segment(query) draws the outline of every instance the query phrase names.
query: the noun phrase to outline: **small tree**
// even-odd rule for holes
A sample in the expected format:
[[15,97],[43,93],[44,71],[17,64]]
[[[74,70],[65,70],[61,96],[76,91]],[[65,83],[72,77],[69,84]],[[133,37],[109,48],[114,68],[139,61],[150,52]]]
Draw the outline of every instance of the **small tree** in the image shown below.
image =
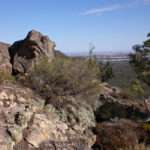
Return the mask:
[[95,48],[95,47],[91,42],[89,45],[89,59],[88,57],[89,66],[92,65],[93,62],[96,62],[96,58],[94,56],[93,52]]
[[130,90],[137,96],[142,96],[144,93],[144,91],[142,87],[140,82],[138,81],[140,80],[135,80],[131,82]]
[[93,56],[93,52],[95,48],[95,47],[91,42],[89,45],[89,58],[92,58]]
[[111,62],[107,62],[104,66],[103,64],[102,70],[102,74],[101,77],[103,82],[107,81],[113,77],[114,76],[112,67],[110,63]]

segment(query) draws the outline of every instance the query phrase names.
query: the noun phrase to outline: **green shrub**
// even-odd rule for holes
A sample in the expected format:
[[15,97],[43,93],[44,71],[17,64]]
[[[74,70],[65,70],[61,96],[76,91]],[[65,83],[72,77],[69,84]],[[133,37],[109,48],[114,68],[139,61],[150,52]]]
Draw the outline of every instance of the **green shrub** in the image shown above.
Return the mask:
[[130,87],[126,87],[122,89],[124,90],[120,93],[121,98],[127,99],[134,98],[132,99],[138,98],[136,99],[143,98],[144,94],[145,94],[143,86],[140,82],[140,81],[136,79],[137,80],[132,81],[129,86]]
[[146,40],[142,45],[136,45],[133,47],[134,51],[135,52],[129,55],[130,57],[130,62],[134,68],[136,73],[138,74],[138,78],[143,81],[147,84],[150,85],[150,61],[149,57],[150,53],[149,47],[150,49],[150,39]]
[[89,62],[89,60],[80,59],[68,58],[59,58],[50,63],[48,61],[45,57],[39,61],[39,62],[35,67],[33,71],[31,72],[27,78],[28,83],[30,83],[30,86],[33,88],[43,96],[47,98],[51,98],[54,96],[60,96],[71,95],[84,94],[92,89],[95,89],[99,84],[98,78],[100,75],[100,71],[95,61]]
[[150,131],[150,124],[148,123],[143,123],[142,126],[145,131]]
[[140,80],[134,80],[133,82],[132,80],[131,87],[130,88],[133,93],[140,96],[144,94],[144,91],[139,81]]
[[142,72],[140,77],[143,81],[149,85],[150,85],[150,71],[145,71],[143,72]]

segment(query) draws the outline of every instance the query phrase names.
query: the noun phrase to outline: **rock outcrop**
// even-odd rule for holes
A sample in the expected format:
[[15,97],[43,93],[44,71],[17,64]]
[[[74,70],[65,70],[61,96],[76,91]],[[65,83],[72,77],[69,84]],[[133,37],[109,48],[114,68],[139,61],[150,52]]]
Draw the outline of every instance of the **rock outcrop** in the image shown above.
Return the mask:
[[34,113],[42,109],[44,102],[40,101],[40,97],[34,95],[32,91],[30,89],[24,88],[18,86],[10,85],[8,86],[4,85],[2,86],[1,84],[0,89],[0,138],[1,136],[0,140],[1,146],[0,144],[0,149],[7,150],[12,150],[14,145],[23,139],[23,130],[27,128],[28,127],[28,123],[31,119]]
[[13,69],[13,73],[15,74],[22,73],[26,73],[32,70],[36,62],[37,64],[38,62],[41,57],[47,57],[49,61],[52,61],[54,58],[54,53],[55,43],[48,38],[49,37],[42,35],[40,32],[33,30],[29,32],[24,40],[18,41],[13,44],[10,48],[11,64],[12,62]]
[[[70,111],[65,110],[64,114],[63,114],[56,109],[53,105],[49,104],[45,106],[45,102],[39,95],[35,95],[33,91],[27,88],[17,85],[1,85],[0,88],[0,140],[1,146],[0,144],[0,149],[5,150],[35,150],[33,149],[40,150],[49,150],[54,149],[58,150],[62,148],[68,150],[88,150],[94,144],[95,140],[95,135],[88,129],[96,124],[87,121],[91,119],[85,116],[88,115],[88,108],[87,109],[80,105],[79,113],[73,116],[73,113],[78,113],[75,109],[76,106],[70,106],[70,110],[68,103],[68,108]],[[64,116],[65,113],[71,119],[78,119],[78,121],[72,122],[64,118],[66,117]],[[94,112],[89,112],[90,113]]]
[[0,42],[0,71],[2,71],[7,72],[11,74],[12,68],[12,66],[10,62],[9,49],[10,45],[5,43]]
[[40,60],[42,58],[47,58],[49,62],[56,58],[67,57],[58,51],[54,51],[55,45],[47,36],[43,36],[40,32],[34,31],[28,33],[27,37],[23,40],[15,42],[11,47],[9,44],[0,43],[0,71],[8,72],[9,74],[13,73],[14,75],[23,74],[13,82],[2,82],[0,86],[0,150],[92,150],[116,150],[120,149],[125,150],[148,150],[150,143],[150,124],[149,120],[150,116],[150,100],[141,101],[135,100],[125,96],[119,88],[109,86],[107,83],[98,83],[96,91],[86,92],[86,94],[62,94],[53,96],[54,91],[50,96],[44,96],[33,88],[25,84],[21,84],[21,81],[24,81],[27,76],[23,75],[29,73]]

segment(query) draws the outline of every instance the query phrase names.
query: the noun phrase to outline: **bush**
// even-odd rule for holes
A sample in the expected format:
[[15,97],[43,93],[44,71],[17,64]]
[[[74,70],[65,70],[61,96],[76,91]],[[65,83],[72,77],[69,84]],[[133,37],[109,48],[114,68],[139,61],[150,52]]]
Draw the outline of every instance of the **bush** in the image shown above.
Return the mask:
[[15,79],[11,74],[6,71],[0,71],[0,83],[13,82],[15,81]]
[[68,58],[59,58],[50,63],[48,61],[45,57],[39,61],[39,62],[35,67],[33,71],[31,72],[27,78],[28,83],[30,83],[30,86],[33,88],[43,96],[46,98],[51,98],[54,96],[60,96],[71,95],[84,94],[92,89],[95,89],[99,84],[98,78],[100,75],[100,71],[95,61],[90,61],[82,59]]
[[136,99],[134,98],[138,99],[141,98],[139,99],[143,98],[143,97],[145,94],[143,85],[141,84],[139,80],[135,79],[137,80],[133,80],[130,84],[129,87],[127,87],[123,88],[122,92],[120,93],[120,97],[124,99]]
[[143,123],[142,126],[145,131],[149,131],[150,133],[150,123]]
[[150,49],[150,39],[146,40],[143,44],[144,45],[137,45],[133,47],[134,51],[134,53],[130,54],[130,62],[134,68],[136,73],[138,74],[138,78],[143,81],[147,84],[150,85],[150,60],[149,56],[150,52],[149,47]]
[[101,77],[103,82],[107,81],[113,77],[114,76],[112,67],[110,63],[108,61],[105,65],[101,65],[103,66],[102,69],[102,73]]
[[131,87],[130,88],[133,93],[138,96],[142,96],[144,93],[144,91],[139,81],[140,80],[134,80],[133,82],[132,80]]
[[142,73],[140,77],[143,81],[149,85],[150,85],[150,71],[146,71],[142,72]]

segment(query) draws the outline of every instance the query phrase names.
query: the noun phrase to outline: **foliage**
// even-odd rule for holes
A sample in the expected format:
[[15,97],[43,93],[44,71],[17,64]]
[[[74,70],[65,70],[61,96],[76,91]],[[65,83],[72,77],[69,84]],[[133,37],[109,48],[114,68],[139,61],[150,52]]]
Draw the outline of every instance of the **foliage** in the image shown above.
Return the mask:
[[13,82],[15,82],[15,79],[9,72],[5,71],[0,71],[0,83]]
[[139,81],[137,80],[133,80],[135,81],[132,81],[130,89],[135,95],[140,96],[144,94],[144,91]]
[[143,81],[149,85],[150,85],[150,72],[149,74],[150,70],[150,39],[147,40],[143,43],[145,44],[138,46],[140,45],[136,45],[132,48],[134,49],[134,53],[130,54],[130,62],[134,68],[135,70],[138,75],[139,79],[143,80]]
[[142,126],[145,131],[150,131],[150,123],[143,123],[143,125]]
[[101,70],[102,70],[101,76],[102,80],[103,81],[107,81],[113,77],[114,76],[113,73],[112,67],[110,63],[108,62],[104,65],[100,65],[103,66]]
[[[146,40],[144,43],[145,46],[150,47],[150,40]],[[149,37],[150,37],[150,36],[149,35]]]
[[150,33],[149,34],[148,32],[147,37],[150,37]]
[[149,86],[150,84],[150,71],[145,71],[141,73],[141,79],[147,83]]
[[148,117],[147,113],[143,112],[139,109],[129,105],[130,106],[124,106],[124,105],[117,102],[106,102],[106,103],[96,110],[95,114],[96,118],[96,120],[99,124],[99,122],[107,121],[112,119],[119,118],[117,119],[124,118],[134,120],[142,120],[147,118]]
[[144,98],[144,96],[148,93],[145,92],[145,88],[144,84],[143,84],[138,80],[136,79],[132,81],[131,82],[128,87],[123,87],[123,89],[120,93],[119,96],[124,99],[140,99]]
[[90,90],[93,89],[99,85],[99,83],[98,79],[100,75],[100,70],[96,63],[96,61],[74,58],[58,58],[53,61],[53,62],[49,63],[47,59],[43,57],[35,67],[33,71],[31,72],[27,78],[28,83],[30,83],[30,86],[40,93],[41,95],[46,97],[47,98],[51,98],[55,96],[75,95],[80,94],[84,94]]

